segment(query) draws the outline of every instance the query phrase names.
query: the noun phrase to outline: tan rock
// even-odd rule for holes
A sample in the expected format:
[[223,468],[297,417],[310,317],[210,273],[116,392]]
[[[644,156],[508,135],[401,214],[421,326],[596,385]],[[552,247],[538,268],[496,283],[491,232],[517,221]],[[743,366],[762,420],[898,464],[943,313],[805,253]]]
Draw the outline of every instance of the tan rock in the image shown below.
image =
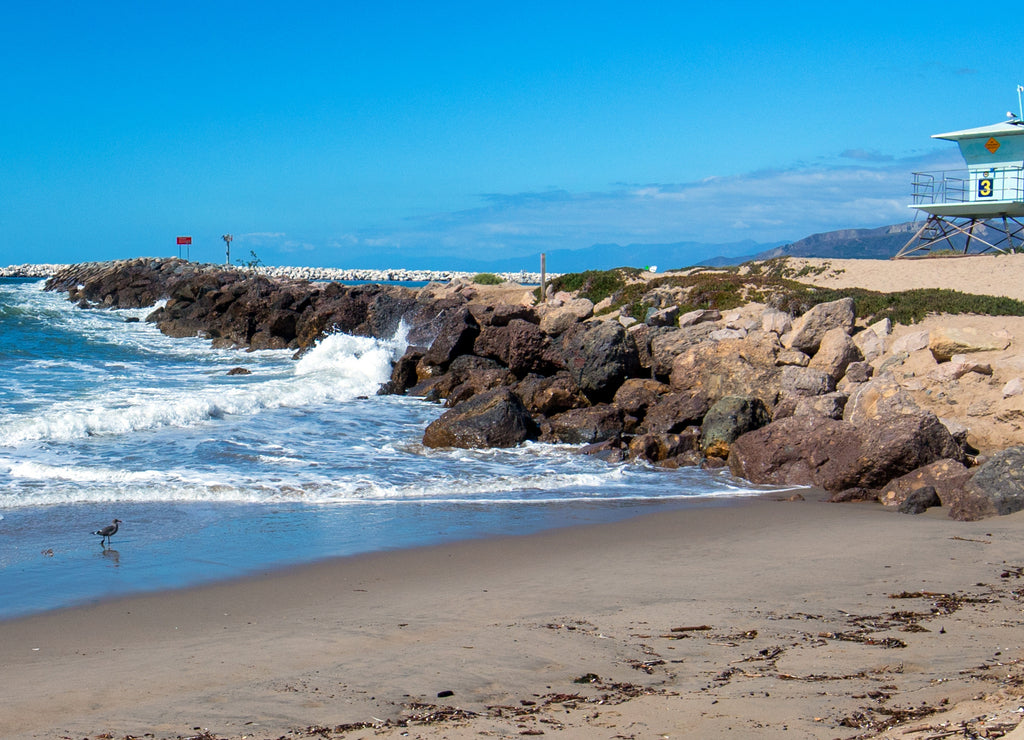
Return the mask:
[[902,353],[911,353],[928,347],[929,341],[929,333],[926,329],[909,333],[894,339],[889,348],[889,352],[894,355]]
[[844,420],[857,424],[884,416],[895,414],[916,413],[921,410],[911,395],[890,375],[883,375],[856,386],[845,407],[843,416]]
[[1002,337],[995,332],[990,332],[971,327],[940,326],[930,332],[928,347],[937,362],[945,362],[950,360],[954,355],[981,352],[1003,350],[1009,346],[1010,341],[1004,332]]
[[791,365],[801,367],[807,367],[810,361],[810,357],[806,354],[798,350],[790,349],[788,350],[782,350],[778,355],[776,361],[778,365],[783,366]]
[[[545,333],[555,335],[563,333],[574,323],[590,318],[594,311],[594,305],[590,300],[583,298],[569,300],[546,310],[543,314],[540,321],[540,327]],[[556,298],[564,294],[559,293]]]
[[780,336],[792,330],[792,320],[789,314],[774,309],[765,311],[761,318],[761,327],[764,332],[772,332]]
[[852,336],[852,341],[866,361],[871,362],[884,354],[885,350],[885,341],[882,335],[877,334],[874,329],[868,328]]
[[828,374],[833,380],[838,381],[844,374],[849,363],[862,360],[862,355],[846,331],[841,328],[835,328],[826,332],[823,336],[818,350],[811,359],[808,366],[813,369],[819,369]]
[[1003,387],[1001,392],[1003,397],[1006,398],[1013,396],[1019,396],[1024,394],[1024,381],[1019,377],[1015,377],[1006,383]]

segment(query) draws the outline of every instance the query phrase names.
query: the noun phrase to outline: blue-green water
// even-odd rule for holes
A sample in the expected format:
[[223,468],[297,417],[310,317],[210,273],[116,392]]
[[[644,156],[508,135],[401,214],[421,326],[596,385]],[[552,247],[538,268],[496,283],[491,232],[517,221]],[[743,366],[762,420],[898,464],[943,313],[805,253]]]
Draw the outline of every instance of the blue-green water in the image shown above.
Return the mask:
[[[137,591],[176,587],[341,555],[621,518],[665,507],[727,502],[730,498],[759,492],[726,476],[695,470],[661,471],[634,465],[609,465],[560,446],[531,445],[515,450],[428,450],[419,443],[425,428],[443,409],[415,399],[374,395],[405,347],[402,336],[383,341],[334,334],[297,361],[290,352],[214,350],[202,339],[170,339],[143,320],[151,309],[123,311],[80,310],[61,295],[43,292],[41,281],[0,279],[0,619]],[[108,550],[91,533],[117,517],[124,522]],[[236,365],[252,374],[227,376]]]

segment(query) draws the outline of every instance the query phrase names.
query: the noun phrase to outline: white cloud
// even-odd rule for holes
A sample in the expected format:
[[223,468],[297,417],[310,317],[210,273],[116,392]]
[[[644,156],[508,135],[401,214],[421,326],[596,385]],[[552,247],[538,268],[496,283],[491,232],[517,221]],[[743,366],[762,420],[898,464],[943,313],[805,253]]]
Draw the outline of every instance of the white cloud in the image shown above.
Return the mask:
[[[850,164],[805,166],[705,178],[699,181],[676,183],[619,183],[604,191],[579,192],[555,189],[536,192],[481,194],[478,208],[405,218],[390,226],[351,231],[320,240],[348,261],[370,258],[395,250],[404,254],[477,258],[515,257],[553,249],[578,249],[601,243],[660,244],[692,241],[719,244],[750,240],[763,243],[796,240],[811,234],[846,228],[868,228],[912,220],[914,213],[909,207],[912,171],[960,168],[955,150],[889,161],[882,155],[851,159]],[[265,237],[278,237],[278,248],[308,248],[310,239],[267,233]]]

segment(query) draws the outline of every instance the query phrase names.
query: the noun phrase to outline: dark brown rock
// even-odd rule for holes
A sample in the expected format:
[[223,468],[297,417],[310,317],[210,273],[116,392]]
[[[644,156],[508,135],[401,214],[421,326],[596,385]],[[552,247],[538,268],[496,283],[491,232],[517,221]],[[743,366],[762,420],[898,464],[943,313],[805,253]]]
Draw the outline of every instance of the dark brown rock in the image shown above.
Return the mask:
[[515,317],[505,325],[487,325],[482,328],[474,343],[474,352],[481,356],[493,358],[501,362],[518,376],[522,377],[529,373],[549,374],[557,369],[556,355],[552,350],[549,337],[543,333],[536,324]]
[[480,331],[480,327],[468,308],[462,307],[448,313],[444,320],[439,333],[425,353],[423,359],[425,363],[445,368],[459,355],[471,353],[474,342]]
[[572,444],[588,444],[621,438],[624,430],[624,420],[621,410],[608,404],[601,404],[593,407],[572,409],[548,418],[541,441]]
[[382,389],[383,393],[402,395],[419,381],[416,370],[417,365],[423,355],[423,349],[416,347],[408,347],[402,357],[397,361],[393,367],[390,380]]
[[649,407],[640,427],[641,432],[660,434],[665,433],[677,433],[690,426],[700,425],[712,402],[702,390],[687,390],[662,395],[653,406]]
[[678,434],[645,434],[634,437],[629,443],[628,447],[629,457],[633,459],[641,459],[654,463],[661,463],[671,458],[676,458],[685,453],[697,452],[699,443],[699,428],[693,427]]
[[647,413],[649,408],[655,404],[670,390],[669,386],[656,380],[640,378],[632,378],[626,380],[615,393],[613,403],[627,414],[642,420]]
[[588,401],[579,391],[574,380],[564,371],[548,377],[531,374],[517,384],[515,390],[529,410],[533,413],[549,416],[575,408],[589,405]]
[[955,492],[961,488],[971,476],[971,472],[961,462],[951,459],[943,459],[928,464],[892,480],[881,489],[878,499],[883,505],[897,508],[917,489],[927,486],[934,489],[942,502],[949,501],[955,496]]
[[493,448],[513,447],[538,436],[538,427],[518,397],[507,388],[502,387],[475,396],[471,399],[447,411],[425,429],[422,443],[428,447]]
[[828,501],[832,503],[867,502],[877,502],[879,494],[879,490],[860,487],[854,487],[839,491],[831,495]]
[[1005,515],[1024,509],[1024,447],[1009,448],[996,453],[978,467],[971,478],[959,489],[954,491],[943,500],[943,504],[949,508],[949,516],[957,520],[970,521],[997,515]]
[[473,304],[468,307],[481,327],[494,326],[498,327],[507,326],[512,320],[520,320],[535,324],[539,324],[539,318],[534,307],[523,304],[514,304],[498,303],[496,304]]
[[727,458],[731,444],[741,435],[762,427],[769,423],[771,418],[767,408],[759,398],[749,397],[728,396],[721,399],[711,406],[704,418],[701,427],[700,448],[704,455],[710,457]]
[[879,488],[894,478],[941,458],[962,459],[962,453],[946,429],[933,414],[926,412],[872,420],[859,427],[848,422],[812,416],[796,416],[782,419],[740,437],[732,444],[728,463],[733,474],[756,483],[800,484],[816,485],[829,491],[840,491],[851,487]]
[[916,515],[924,513],[928,508],[940,506],[941,502],[934,487],[930,486],[921,486],[910,493],[898,507],[899,513]]
[[635,375],[639,368],[636,349],[631,338],[620,324],[611,320],[575,324],[562,335],[561,351],[565,367],[576,382],[581,392],[592,402],[610,401],[619,387],[626,379]]

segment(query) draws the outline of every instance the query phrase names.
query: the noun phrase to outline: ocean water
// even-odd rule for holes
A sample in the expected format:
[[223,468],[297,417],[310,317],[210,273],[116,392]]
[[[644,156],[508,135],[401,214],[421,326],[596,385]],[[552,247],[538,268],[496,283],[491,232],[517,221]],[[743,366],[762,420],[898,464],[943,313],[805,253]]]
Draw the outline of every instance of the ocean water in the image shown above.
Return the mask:
[[[417,399],[374,395],[405,347],[402,333],[386,341],[332,334],[297,361],[289,351],[214,350],[202,339],[169,339],[143,320],[151,309],[106,311],[77,309],[60,294],[43,292],[41,280],[0,279],[0,620],[129,593],[187,586],[335,556],[616,519],[669,507],[722,504],[764,491],[718,473],[695,470],[663,471],[636,465],[609,465],[568,447],[536,444],[512,450],[428,450],[421,445],[422,431],[444,409]],[[124,521],[108,549],[91,533],[116,518]],[[240,365],[252,374],[228,376],[227,371]]]

